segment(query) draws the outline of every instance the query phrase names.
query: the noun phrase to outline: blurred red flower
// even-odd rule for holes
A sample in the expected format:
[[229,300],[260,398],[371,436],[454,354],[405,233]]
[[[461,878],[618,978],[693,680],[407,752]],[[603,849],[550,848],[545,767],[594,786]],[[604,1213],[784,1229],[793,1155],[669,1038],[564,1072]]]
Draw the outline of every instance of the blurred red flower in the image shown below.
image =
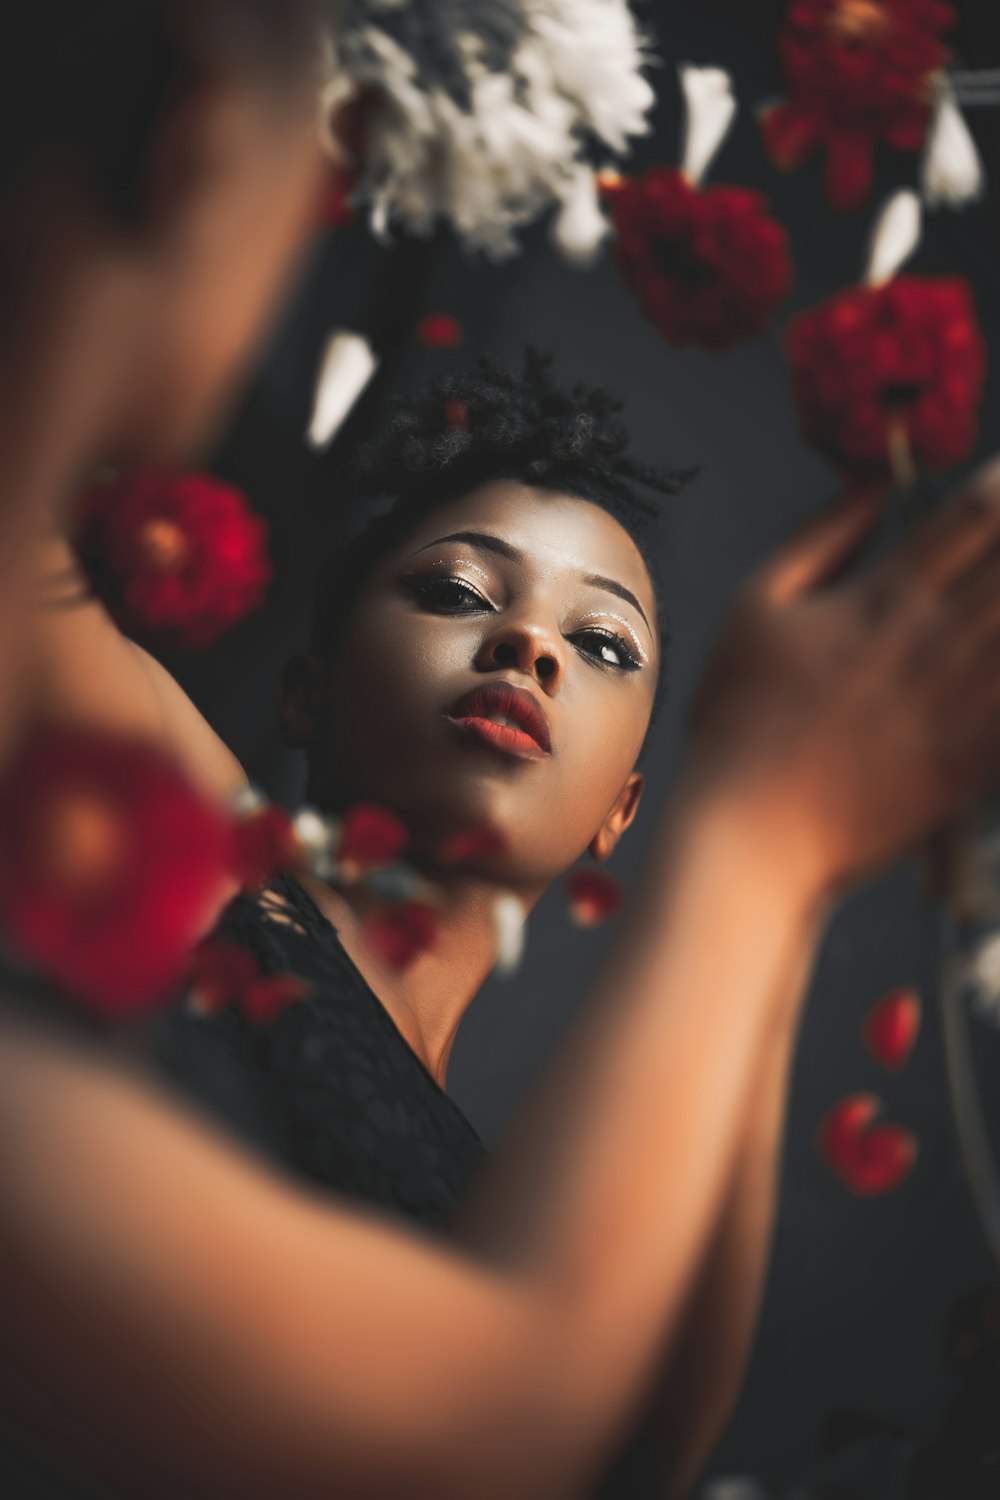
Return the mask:
[[570,913],[577,925],[587,927],[600,925],[615,915],[622,903],[623,895],[621,886],[613,877],[601,871],[579,870],[570,878],[568,890]]
[[174,475],[152,472],[101,484],[82,497],[78,510],[77,550],[93,587],[126,633],[168,649],[194,649],[206,646],[262,603],[273,574],[267,551],[267,524],[252,511],[240,490],[200,473]]
[[430,349],[447,349],[454,348],[461,344],[464,336],[462,327],[456,318],[444,311],[425,316],[416,326],[416,337],[421,344]]
[[698,190],[677,169],[660,167],[632,180],[621,178],[604,184],[617,232],[614,253],[623,278],[637,298],[642,311],[668,343],[681,347],[694,344],[718,352],[761,333],[789,290],[792,268],[786,231],[765,212],[766,200],[755,192],[727,186]]
[[303,862],[303,852],[290,817],[282,808],[270,805],[234,823],[232,846],[232,872],[243,890],[257,890],[278,872],[300,868]]
[[399,970],[405,969],[421,954],[432,947],[436,938],[438,927],[436,912],[428,902],[408,901],[380,906],[367,916],[363,925],[365,939],[373,950],[388,967]]
[[507,841],[499,831],[486,825],[461,831],[446,838],[436,851],[438,861],[442,864],[459,867],[471,865],[503,855],[507,849]]
[[198,1012],[209,1015],[227,1006],[235,1006],[255,1025],[268,1025],[290,1005],[304,998],[304,984],[293,975],[263,975],[253,956],[244,949],[225,943],[207,943],[195,951],[187,976],[192,1000]]
[[974,445],[986,356],[968,283],[957,277],[926,278],[899,276],[882,286],[852,288],[799,315],[788,330],[787,350],[802,433],[848,479],[863,482],[899,475],[900,462],[941,472],[962,459]]
[[145,742],[78,732],[35,736],[12,762],[0,783],[0,919],[13,946],[97,1013],[121,1020],[149,1010],[179,978],[192,949],[224,897],[229,875],[231,828],[226,816],[191,786],[171,761]]
[[792,0],[779,39],[788,97],[761,117],[765,147],[776,166],[797,168],[817,146],[826,149],[826,189],[832,205],[843,210],[857,208],[871,189],[874,147],[881,140],[900,150],[919,151],[924,143],[934,100],[933,76],[949,58],[940,36],[956,23],[956,9],[940,0]]
[[910,1131],[893,1124],[871,1125],[881,1108],[881,1101],[871,1094],[856,1094],[843,1099],[826,1116],[817,1133],[817,1149],[828,1166],[849,1190],[860,1196],[876,1196],[894,1190],[910,1175],[918,1153],[918,1143]]
[[401,821],[389,810],[375,804],[358,804],[347,812],[343,819],[337,844],[337,860],[343,871],[353,874],[390,865],[398,858],[408,841],[408,833]]
[[910,989],[898,989],[885,994],[868,1013],[863,1022],[862,1033],[865,1044],[876,1061],[888,1071],[897,1071],[907,1062],[917,1039],[921,1018],[921,1002],[918,994]]

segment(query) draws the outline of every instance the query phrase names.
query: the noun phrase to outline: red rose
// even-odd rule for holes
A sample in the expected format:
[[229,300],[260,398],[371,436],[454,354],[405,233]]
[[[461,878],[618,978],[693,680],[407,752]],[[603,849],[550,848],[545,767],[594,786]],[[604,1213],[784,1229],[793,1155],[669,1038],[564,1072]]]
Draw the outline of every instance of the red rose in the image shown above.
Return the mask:
[[570,913],[577,925],[587,927],[600,925],[616,914],[622,903],[622,892],[620,884],[611,876],[601,871],[579,870],[570,878],[568,890]]
[[378,907],[366,919],[363,925],[365,939],[373,950],[388,967],[399,970],[405,969],[421,954],[432,947],[437,934],[438,924],[435,910],[428,902],[406,901]]
[[840,209],[857,208],[871,188],[873,147],[881,140],[901,150],[920,151],[926,135],[934,98],[932,79],[949,58],[940,38],[957,21],[954,8],[937,0],[793,0],[786,15],[779,42],[789,98],[764,114],[762,124],[765,146],[776,165],[794,169],[819,145],[826,149],[826,181],[829,200]]
[[894,452],[931,471],[943,471],[964,458],[974,444],[985,366],[985,346],[977,325],[970,287],[961,277],[924,278],[900,276],[879,287],[855,287],[798,316],[788,331],[787,348],[802,433],[847,479],[863,483],[892,476]]
[[243,890],[257,890],[278,872],[300,868],[304,856],[291,819],[282,808],[271,805],[237,821],[233,830],[232,872]]
[[255,1026],[272,1023],[283,1010],[302,999],[304,992],[303,983],[292,975],[263,975],[252,955],[242,948],[226,943],[208,943],[199,948],[193,958],[188,974],[192,1001],[198,1011],[209,1015],[229,1005],[240,1009]]
[[32,962],[105,1017],[124,1018],[146,1011],[178,980],[192,948],[215,913],[229,876],[230,825],[225,816],[197,792],[168,759],[144,742],[87,733],[68,733],[35,737],[13,761],[0,784],[0,918],[12,943]]
[[375,804],[359,804],[348,811],[343,818],[337,845],[337,859],[341,869],[350,874],[392,865],[408,842],[408,831],[398,818],[388,810]]
[[625,281],[637,298],[642,311],[668,342],[679,347],[695,344],[717,352],[761,333],[788,292],[792,271],[787,234],[765,211],[765,200],[757,193],[733,187],[696,188],[675,168],[655,168],[636,180],[621,180],[605,186],[616,228],[615,258]]
[[80,501],[77,548],[96,591],[126,633],[167,649],[193,649],[206,646],[262,603],[273,574],[267,552],[267,526],[250,508],[241,491],[204,474],[169,475],[150,473],[99,485]]

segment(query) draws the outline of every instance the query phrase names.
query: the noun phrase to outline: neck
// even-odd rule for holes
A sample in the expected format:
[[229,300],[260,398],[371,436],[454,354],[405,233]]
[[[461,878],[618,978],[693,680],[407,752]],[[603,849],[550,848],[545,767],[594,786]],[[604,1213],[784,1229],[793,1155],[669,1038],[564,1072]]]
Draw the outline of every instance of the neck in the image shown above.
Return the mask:
[[[433,947],[400,973],[384,966],[364,939],[363,922],[371,903],[357,890],[335,891],[315,881],[306,882],[317,903],[338,929],[344,946],[417,1056],[441,1086],[445,1085],[449,1061],[459,1024],[497,960],[494,908],[497,897],[505,892],[494,883],[463,875],[436,882],[441,895],[437,934]],[[540,889],[529,893],[517,892],[527,911],[540,899]]]

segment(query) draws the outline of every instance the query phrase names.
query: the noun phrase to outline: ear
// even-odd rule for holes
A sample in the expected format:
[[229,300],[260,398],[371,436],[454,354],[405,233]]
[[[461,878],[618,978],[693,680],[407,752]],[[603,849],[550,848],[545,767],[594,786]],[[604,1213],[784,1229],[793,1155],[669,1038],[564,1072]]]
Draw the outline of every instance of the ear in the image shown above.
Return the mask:
[[293,748],[305,748],[311,743],[319,724],[322,711],[325,681],[325,667],[322,658],[313,653],[298,653],[287,662],[282,673],[279,698],[279,707],[285,743]]
[[590,855],[600,863],[609,859],[623,834],[633,822],[638,810],[644,788],[644,778],[640,772],[632,771],[625,785],[589,846]]

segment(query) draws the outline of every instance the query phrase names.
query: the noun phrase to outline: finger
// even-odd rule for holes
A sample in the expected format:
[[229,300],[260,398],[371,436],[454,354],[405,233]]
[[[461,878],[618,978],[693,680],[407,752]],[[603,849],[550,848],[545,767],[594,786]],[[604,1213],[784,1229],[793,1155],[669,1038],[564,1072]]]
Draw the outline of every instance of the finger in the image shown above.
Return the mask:
[[890,568],[900,567],[913,578],[934,590],[948,589],[970,568],[978,564],[1000,538],[1000,460],[996,459],[979,470],[958,494],[915,530],[889,563]]
[[854,560],[869,539],[882,513],[883,490],[869,489],[851,491],[813,517],[785,544],[765,567],[762,577],[764,592],[775,602],[780,603],[831,582]]

